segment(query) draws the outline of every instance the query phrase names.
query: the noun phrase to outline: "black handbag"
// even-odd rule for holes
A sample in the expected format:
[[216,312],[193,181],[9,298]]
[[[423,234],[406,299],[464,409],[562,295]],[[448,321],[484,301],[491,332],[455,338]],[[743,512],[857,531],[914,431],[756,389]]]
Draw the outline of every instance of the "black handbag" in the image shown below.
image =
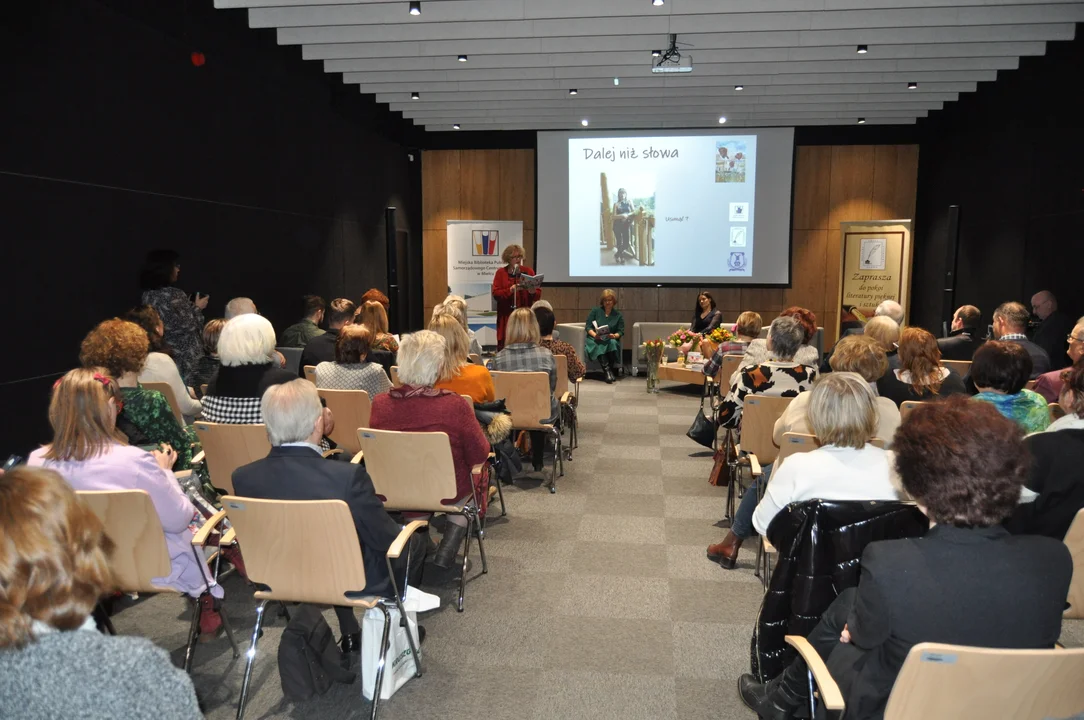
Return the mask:
[[333,683],[349,684],[355,681],[357,674],[342,667],[342,654],[336,644],[330,628],[316,607],[306,604],[298,607],[282,634],[278,651],[278,663],[282,689],[286,698],[293,701],[301,701],[327,692]]
[[703,407],[701,407],[692,425],[685,435],[695,442],[705,447],[712,448],[714,444],[716,429],[715,423],[703,413]]

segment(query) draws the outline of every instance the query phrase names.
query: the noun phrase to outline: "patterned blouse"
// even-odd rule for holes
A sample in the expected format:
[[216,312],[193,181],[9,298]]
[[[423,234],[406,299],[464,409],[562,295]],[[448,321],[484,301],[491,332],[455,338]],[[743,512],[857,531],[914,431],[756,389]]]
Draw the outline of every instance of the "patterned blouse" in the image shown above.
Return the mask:
[[717,418],[719,426],[733,429],[739,427],[745,397],[750,394],[756,394],[781,397],[795,397],[800,393],[810,390],[817,376],[817,368],[792,362],[768,361],[761,364],[745,366],[735,373],[736,379],[732,384],[730,390],[720,406]]
[[990,391],[977,393],[972,399],[993,404],[1003,416],[1015,422],[1027,433],[1041,432],[1046,430],[1051,422],[1047,401],[1039,394],[1033,391],[1025,389],[1018,393],[1009,395]]
[[393,353],[397,353],[399,347],[398,343],[391,334],[384,333],[379,335],[371,345],[372,349],[383,350]]
[[182,378],[186,384],[191,384],[191,376],[204,352],[202,333],[204,322],[201,310],[193,304],[182,290],[174,287],[163,287],[158,289],[144,291],[142,295],[142,303],[153,306],[160,316],[164,327],[164,340],[173,349],[173,357]]
[[586,369],[583,363],[578,357],[574,348],[568,343],[563,341],[551,339],[543,339],[540,343],[541,346],[550,350],[555,355],[565,355],[567,359],[568,373],[568,378],[572,383],[585,375]]
[[352,364],[342,364],[334,362],[321,362],[316,366],[315,373],[316,384],[317,388],[341,390],[365,390],[371,398],[388,391],[392,385],[387,375],[379,364],[371,362],[367,362]]
[[163,393],[139,386],[121,388],[124,406],[117,420],[118,428],[128,436],[130,445],[155,445],[167,442],[178,454],[173,470],[177,471],[190,469],[192,456],[199,452],[198,438],[190,426],[182,427],[178,422]]

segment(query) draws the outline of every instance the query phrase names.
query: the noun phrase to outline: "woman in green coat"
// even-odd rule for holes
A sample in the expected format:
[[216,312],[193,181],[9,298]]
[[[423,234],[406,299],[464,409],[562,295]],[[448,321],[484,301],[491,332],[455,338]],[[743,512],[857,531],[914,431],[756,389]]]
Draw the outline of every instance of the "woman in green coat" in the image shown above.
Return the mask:
[[[608,385],[614,382],[614,368],[621,363],[621,339],[624,333],[624,320],[620,312],[615,309],[616,295],[612,289],[606,289],[600,295],[599,306],[592,309],[586,321],[585,353],[588,359],[597,360],[602,365]],[[600,333],[598,329],[605,329],[609,331]]]

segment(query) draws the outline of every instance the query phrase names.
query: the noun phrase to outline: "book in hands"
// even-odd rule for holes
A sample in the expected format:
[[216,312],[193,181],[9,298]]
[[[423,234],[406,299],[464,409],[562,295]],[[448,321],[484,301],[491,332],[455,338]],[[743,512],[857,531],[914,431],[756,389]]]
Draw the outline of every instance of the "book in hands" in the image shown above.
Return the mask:
[[593,327],[596,334],[596,339],[601,340],[609,339],[610,331],[608,324],[600,327],[596,321],[592,321]]
[[537,289],[542,285],[544,278],[544,274],[533,275],[520,274],[515,280],[522,290],[532,291]]

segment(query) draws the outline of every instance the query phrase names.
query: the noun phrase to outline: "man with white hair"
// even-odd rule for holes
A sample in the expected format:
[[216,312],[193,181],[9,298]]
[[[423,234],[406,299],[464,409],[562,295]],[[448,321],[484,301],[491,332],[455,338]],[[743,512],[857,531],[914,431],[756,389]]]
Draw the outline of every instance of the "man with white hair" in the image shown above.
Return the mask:
[[[239,468],[232,475],[235,494],[242,497],[295,501],[310,500],[342,500],[349,506],[362,552],[367,587],[357,589],[365,594],[394,597],[394,588],[385,559],[386,552],[399,535],[401,527],[386,511],[375,493],[371,479],[362,465],[324,460],[319,443],[325,431],[325,417],[315,385],[305,380],[295,378],[289,382],[270,387],[264,392],[260,406],[272,449],[267,457]],[[423,535],[415,534],[411,539],[408,551],[392,564],[396,574],[395,582],[401,593],[405,587],[406,563],[421,569],[426,545]],[[360,627],[352,608],[335,606],[342,636],[341,645],[344,652],[360,652]]]
[[902,326],[904,322],[905,314],[903,307],[896,300],[886,299],[881,302],[875,310],[874,316],[883,316],[888,317],[894,321],[897,325]]
[[1067,367],[1066,340],[1074,325],[1072,318],[1058,308],[1057,300],[1051,291],[1043,290],[1031,297],[1031,311],[1041,321],[1032,338],[1034,343],[1047,352],[1051,362],[1051,371]]
[[225,307],[224,317],[227,321],[239,316],[247,314],[258,314],[255,304],[250,298],[244,297],[238,297],[229,301]]

